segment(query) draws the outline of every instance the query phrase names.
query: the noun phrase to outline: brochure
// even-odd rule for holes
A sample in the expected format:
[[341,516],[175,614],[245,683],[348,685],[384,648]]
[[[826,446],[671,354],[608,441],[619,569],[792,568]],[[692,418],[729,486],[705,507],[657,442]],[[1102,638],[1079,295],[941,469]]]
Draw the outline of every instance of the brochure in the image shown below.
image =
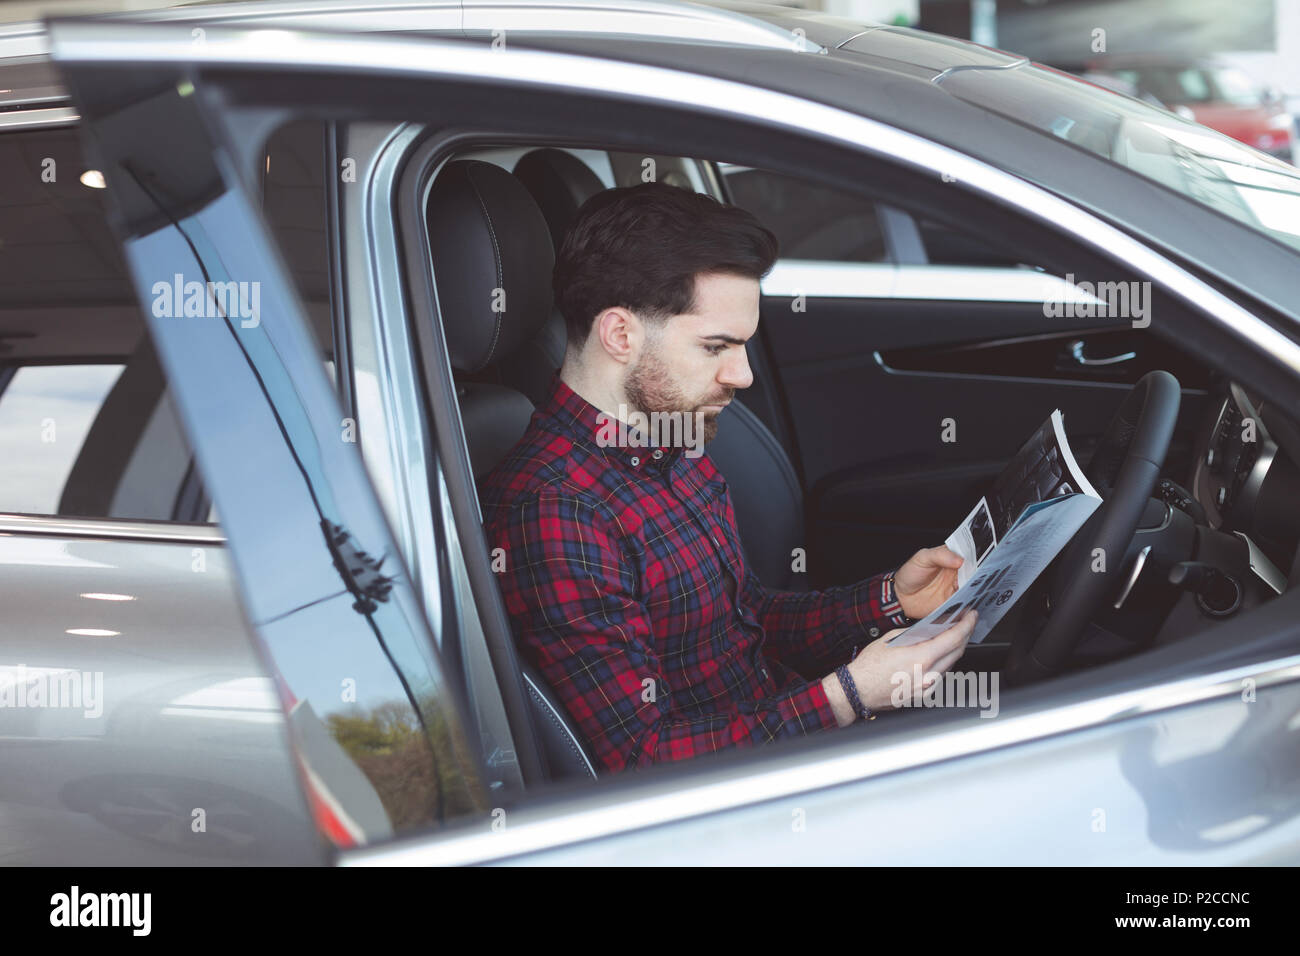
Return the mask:
[[980,643],[1101,504],[1101,498],[1079,468],[1065,434],[1062,413],[1057,409],[1029,438],[970,513],[945,541],[947,547],[965,559],[958,573],[958,590],[949,601],[890,641],[891,645],[902,646],[917,643],[939,634],[973,607],[980,614],[970,643]]

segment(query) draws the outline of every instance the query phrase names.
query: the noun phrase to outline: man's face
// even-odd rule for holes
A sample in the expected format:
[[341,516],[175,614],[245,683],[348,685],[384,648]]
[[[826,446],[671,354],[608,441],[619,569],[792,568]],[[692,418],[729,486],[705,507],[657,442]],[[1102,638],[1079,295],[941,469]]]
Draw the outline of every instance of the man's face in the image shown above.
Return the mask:
[[696,311],[677,315],[659,325],[647,323],[645,340],[638,357],[624,374],[623,389],[630,403],[644,412],[703,413],[703,439],[707,442],[716,437],[718,416],[737,390],[747,388],[753,381],[743,344],[757,331],[760,288],[757,280],[729,275],[703,274],[696,277]]

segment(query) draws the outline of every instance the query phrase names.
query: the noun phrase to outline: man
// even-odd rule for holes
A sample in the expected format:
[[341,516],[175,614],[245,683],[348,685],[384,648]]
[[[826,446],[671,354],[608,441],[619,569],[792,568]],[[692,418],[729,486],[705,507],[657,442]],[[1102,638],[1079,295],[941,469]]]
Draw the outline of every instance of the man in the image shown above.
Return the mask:
[[[960,658],[975,621],[973,612],[933,639],[907,647],[888,647],[889,629],[923,617],[954,593],[961,559],[944,547],[922,550],[899,568],[850,586],[804,593],[767,591],[745,565],[725,480],[699,448],[679,439],[716,434],[718,416],[736,392],[753,382],[743,345],[758,329],[760,281],[777,258],[776,238],[747,212],[681,188],[652,183],[601,192],[584,204],[556,256],[554,296],[568,328],[568,351],[548,399],[536,411],[524,436],[481,487],[488,547],[504,549],[499,581],[521,651],[545,676],[606,770],[616,771],[840,727],[889,707],[895,674],[940,673]],[[682,422],[668,440],[643,424],[651,418]],[[876,418],[859,427],[880,428]]]

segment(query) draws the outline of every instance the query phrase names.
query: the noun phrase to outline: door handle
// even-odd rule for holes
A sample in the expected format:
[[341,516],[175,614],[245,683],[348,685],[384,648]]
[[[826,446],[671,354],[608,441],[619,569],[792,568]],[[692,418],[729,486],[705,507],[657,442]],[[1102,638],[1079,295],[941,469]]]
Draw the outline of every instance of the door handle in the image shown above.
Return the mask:
[[1069,347],[1069,355],[1077,365],[1088,367],[1109,366],[1124,363],[1132,360],[1137,357],[1136,351],[1130,351],[1104,358],[1088,358],[1085,354],[1085,344],[1083,340],[1074,340]]

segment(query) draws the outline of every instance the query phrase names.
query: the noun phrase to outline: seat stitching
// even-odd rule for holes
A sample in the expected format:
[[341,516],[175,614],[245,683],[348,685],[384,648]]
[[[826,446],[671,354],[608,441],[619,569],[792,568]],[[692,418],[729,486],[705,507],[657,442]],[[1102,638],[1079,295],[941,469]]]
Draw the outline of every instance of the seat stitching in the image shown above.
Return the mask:
[[[504,289],[502,259],[491,216],[483,199],[478,187],[473,181],[471,168],[467,167],[465,171],[467,180],[472,188],[486,219],[493,245],[494,259],[498,280],[498,288]],[[486,358],[475,371],[481,370],[490,364],[500,335],[504,311],[496,313],[496,321],[492,341]]]
[[596,776],[588,758],[579,746],[571,731],[559,717],[554,707],[541,692],[528,675],[523,675],[529,690],[537,701],[544,709],[544,714],[561,731],[565,742],[576,757],[578,757],[592,777]]

